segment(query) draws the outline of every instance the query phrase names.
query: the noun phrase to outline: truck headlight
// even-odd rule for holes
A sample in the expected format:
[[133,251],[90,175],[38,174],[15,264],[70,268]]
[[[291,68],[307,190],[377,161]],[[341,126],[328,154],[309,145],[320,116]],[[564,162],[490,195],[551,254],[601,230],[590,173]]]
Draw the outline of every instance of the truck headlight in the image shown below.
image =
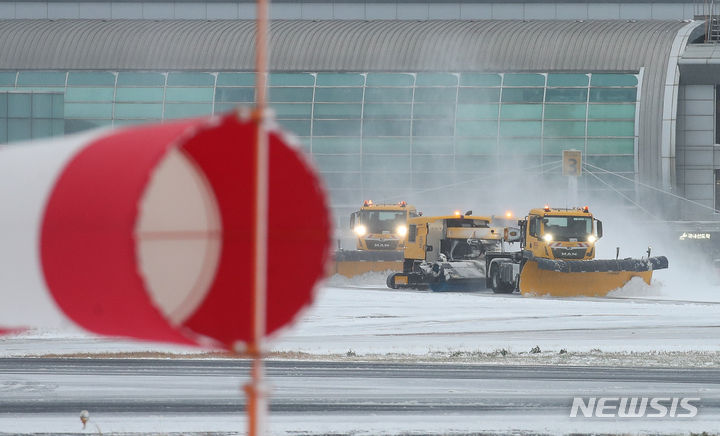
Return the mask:
[[553,241],[553,235],[549,233],[545,233],[543,236],[543,238],[546,242],[550,242]]
[[587,239],[588,242],[590,243],[594,243],[597,239],[597,237],[593,235],[589,235]]
[[361,224],[356,226],[355,226],[353,230],[356,235],[360,237],[365,235],[367,232],[367,230],[365,226]]
[[406,226],[404,225],[400,225],[396,227],[396,234],[399,236],[404,237],[407,233],[408,230]]

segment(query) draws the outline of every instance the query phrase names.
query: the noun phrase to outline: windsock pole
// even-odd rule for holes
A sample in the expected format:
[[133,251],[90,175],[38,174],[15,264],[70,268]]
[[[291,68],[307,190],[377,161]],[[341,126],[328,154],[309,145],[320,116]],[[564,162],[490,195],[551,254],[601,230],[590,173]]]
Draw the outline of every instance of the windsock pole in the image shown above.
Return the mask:
[[247,402],[248,436],[256,436],[265,435],[264,421],[267,414],[267,405],[265,388],[263,383],[264,375],[263,355],[264,351],[264,338],[266,330],[267,253],[269,186],[269,160],[266,101],[268,26],[268,0],[257,0],[256,41],[256,98],[255,119],[257,128],[256,141],[256,158],[255,173],[256,177],[255,206],[254,259],[253,316],[252,320],[253,338],[248,350],[252,358],[251,381],[247,389]]

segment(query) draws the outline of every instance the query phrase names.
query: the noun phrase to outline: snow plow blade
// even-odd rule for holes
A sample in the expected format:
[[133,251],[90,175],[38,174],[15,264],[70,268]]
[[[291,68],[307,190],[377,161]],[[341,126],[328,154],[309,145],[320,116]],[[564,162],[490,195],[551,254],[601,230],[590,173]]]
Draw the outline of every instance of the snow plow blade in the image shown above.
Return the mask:
[[568,261],[537,258],[528,260],[521,271],[520,280],[520,290],[522,294],[534,295],[569,296],[605,296],[611,291],[623,286],[634,277],[641,277],[647,284],[651,284],[652,270],[668,268],[668,259],[662,255],[645,259],[594,260],[580,261]]
[[389,251],[385,252],[371,251],[348,251],[342,250],[335,253],[334,260],[334,264],[330,272],[331,275],[335,274],[339,274],[349,278],[371,272],[403,271],[403,251]]

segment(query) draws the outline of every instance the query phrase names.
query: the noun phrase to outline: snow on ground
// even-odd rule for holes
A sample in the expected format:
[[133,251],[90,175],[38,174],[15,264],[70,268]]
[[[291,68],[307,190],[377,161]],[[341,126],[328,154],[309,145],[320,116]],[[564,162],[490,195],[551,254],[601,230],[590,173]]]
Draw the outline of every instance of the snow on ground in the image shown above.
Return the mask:
[[[316,356],[414,356],[476,356],[495,352],[526,353],[536,346],[544,352],[558,353],[561,349],[571,353],[704,352],[716,356],[720,349],[720,289],[679,289],[676,284],[669,286],[656,278],[651,287],[637,279],[605,298],[579,298],[525,297],[518,295],[496,295],[489,291],[461,293],[434,293],[429,291],[391,290],[385,287],[385,273],[371,273],[359,278],[349,279],[337,276],[331,278],[318,291],[314,305],[304,312],[295,324],[281,332],[271,343],[274,352],[302,358],[298,353],[307,353]],[[206,351],[165,345],[107,339],[85,334],[51,331],[29,331],[21,334],[0,337],[0,356],[96,353],[161,352],[185,354]]]
[[[435,293],[427,291],[388,290],[384,284],[385,274],[370,274],[358,279],[331,278],[318,291],[314,305],[272,342],[278,356],[313,358],[438,360],[520,364],[532,363],[609,365],[720,366],[720,291],[720,287],[699,289],[656,280],[651,287],[635,280],[606,298],[540,298],[493,294],[488,291],[468,293]],[[690,421],[631,421],[569,419],[565,409],[549,415],[520,415],[502,411],[477,413],[399,415],[365,414],[272,414],[269,424],[270,434],[464,434],[474,432],[511,434],[610,433],[677,433],[700,432],[715,428],[719,417],[713,413],[702,414]],[[53,331],[30,331],[0,338],[0,356],[94,353],[164,352],[185,355],[202,351],[165,345],[105,339],[85,334]],[[244,415],[159,415],[95,414],[93,418],[104,432],[119,434],[243,434],[246,427]],[[97,434],[99,430],[92,426],[81,432],[78,416],[0,414],[0,434]],[[543,353],[528,353],[536,345]]]
[[[713,414],[699,415],[691,420],[670,420],[664,419],[635,421],[631,420],[569,418],[566,413],[559,414],[523,414],[491,413],[438,415],[434,414],[334,414],[330,415],[302,414],[273,415],[266,426],[270,435],[349,435],[358,436],[381,435],[486,435],[495,434],[520,436],[524,435],[591,434],[671,434],[675,435],[698,434],[716,429],[720,416]],[[0,416],[0,435],[34,434],[61,435],[91,434],[181,436],[241,435],[246,434],[247,424],[244,415],[207,415],[200,419],[193,415],[138,416],[134,414],[102,414],[92,418],[86,429],[82,431],[78,417],[65,415],[28,416],[18,415]],[[27,432],[25,420],[32,421],[33,432]],[[92,424],[94,418],[98,422],[99,429]]]
[[418,355],[435,352],[458,351],[470,352],[475,351],[487,352],[500,349],[516,352],[527,351],[538,345],[541,350],[586,352],[597,349],[614,352],[663,351],[720,351],[720,300],[702,302],[681,300],[665,292],[659,284],[647,285],[633,281],[607,298],[579,298],[525,297],[518,295],[494,295],[490,291],[469,293],[436,293],[425,291],[391,291],[376,283],[373,288],[367,281],[364,287],[326,287],[321,290],[316,303],[303,317],[302,321],[279,337],[273,348],[279,351],[300,351],[315,354],[346,353],[351,350],[357,354],[405,353]]

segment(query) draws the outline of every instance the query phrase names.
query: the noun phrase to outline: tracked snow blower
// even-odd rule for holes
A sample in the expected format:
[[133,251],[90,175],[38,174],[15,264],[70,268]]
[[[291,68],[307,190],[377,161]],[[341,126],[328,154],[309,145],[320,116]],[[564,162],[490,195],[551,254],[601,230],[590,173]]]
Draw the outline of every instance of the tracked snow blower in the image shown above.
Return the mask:
[[541,209],[532,209],[524,219],[519,221],[520,252],[488,253],[486,257],[487,285],[497,293],[510,293],[517,289],[523,294],[562,296],[605,296],[611,291],[621,287],[634,277],[639,277],[649,284],[654,270],[669,268],[666,256],[650,257],[650,248],[647,253],[647,257],[603,260],[595,260],[595,244],[602,235],[602,222],[594,218],[587,207],[572,209],[557,209],[546,206]]
[[408,222],[408,240],[405,248],[402,272],[390,274],[387,279],[387,286],[392,289],[403,288],[430,288],[435,291],[454,291],[475,290],[485,288],[486,278],[486,264],[484,256],[488,250],[497,250],[503,239],[503,228],[490,226],[491,216],[473,216],[471,210],[462,215],[458,210],[455,215],[411,218]]
[[375,204],[370,200],[366,200],[360,210],[350,215],[350,227],[357,239],[356,250],[346,250],[338,249],[335,253],[334,273],[340,274],[347,277],[351,277],[373,271],[380,272],[389,271],[401,271],[403,262],[403,251],[406,243],[408,230],[407,223],[408,219],[422,215],[415,208],[403,201],[393,204]]

